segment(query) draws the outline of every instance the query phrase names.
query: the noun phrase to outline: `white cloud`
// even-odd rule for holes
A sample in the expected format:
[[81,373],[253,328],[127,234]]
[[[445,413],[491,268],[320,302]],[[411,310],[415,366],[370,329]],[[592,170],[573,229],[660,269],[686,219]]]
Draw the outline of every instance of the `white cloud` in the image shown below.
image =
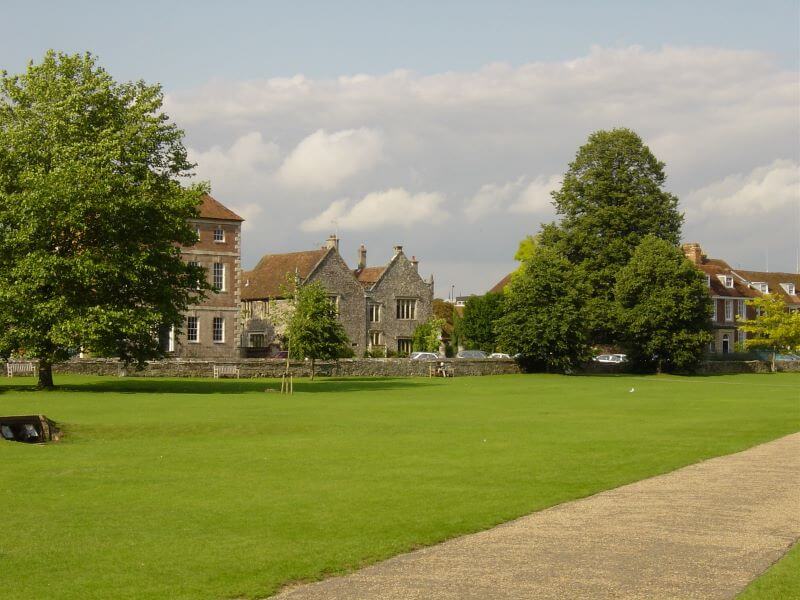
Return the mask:
[[357,174],[373,167],[382,158],[382,138],[379,132],[364,128],[339,131],[329,134],[321,129],[303,139],[284,161],[277,174],[280,182],[291,188],[318,190],[330,190]]
[[522,177],[516,181],[510,182],[503,184],[484,184],[473,197],[468,200],[464,210],[466,217],[470,222],[474,222],[490,214],[496,214],[501,211],[505,211],[508,203],[518,192],[523,180]]
[[518,198],[509,208],[510,212],[519,213],[532,213],[536,214],[549,213],[553,211],[551,192],[557,189],[561,186],[562,175],[553,175],[549,177],[541,176],[536,178],[527,185]]
[[798,205],[800,201],[800,163],[785,159],[779,159],[768,165],[758,167],[745,174],[739,173],[728,176],[687,194],[684,200],[688,216],[740,217],[772,212],[791,204]]
[[301,229],[311,232],[328,230],[337,227],[344,230],[366,231],[390,226],[400,228],[405,228],[419,223],[440,224],[450,216],[441,207],[445,199],[440,193],[422,193],[412,194],[401,188],[392,188],[384,191],[369,193],[361,200],[351,205],[348,200],[336,200],[319,215],[301,223]]
[[190,159],[197,163],[197,169],[198,175],[204,178],[225,178],[227,174],[234,173],[238,176],[244,173],[267,167],[278,159],[280,151],[278,145],[274,142],[265,142],[260,132],[255,131],[239,136],[227,149],[217,144],[203,152],[190,147],[189,152]]

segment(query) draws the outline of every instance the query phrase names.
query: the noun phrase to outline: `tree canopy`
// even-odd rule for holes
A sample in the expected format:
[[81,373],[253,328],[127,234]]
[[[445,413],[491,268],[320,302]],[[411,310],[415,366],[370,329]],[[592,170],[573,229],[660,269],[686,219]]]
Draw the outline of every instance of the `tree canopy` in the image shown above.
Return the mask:
[[598,131],[591,134],[586,144],[581,147],[564,175],[561,187],[552,193],[554,205],[561,218],[559,223],[545,226],[539,237],[539,243],[553,247],[579,269],[581,279],[591,285],[592,295],[587,304],[587,317],[596,342],[613,341],[613,292],[617,271],[627,264],[635,249],[647,235],[652,235],[676,246],[679,242],[683,217],[677,208],[677,198],[663,189],[665,184],[664,163],[658,161],[638,135],[629,129],[618,128],[608,131]]
[[784,301],[776,294],[767,294],[761,297],[748,301],[748,305],[755,308],[757,316],[753,319],[740,319],[738,323],[739,329],[746,333],[745,347],[749,349],[760,349],[768,351],[772,354],[772,369],[775,370],[775,354],[782,352],[795,352],[800,351],[800,311],[789,311]]
[[540,247],[531,257],[523,263],[519,275],[511,280],[506,292],[504,315],[495,322],[499,346],[506,352],[521,355],[523,364],[528,367],[544,366],[549,370],[565,371],[588,359],[590,355],[584,311],[588,290],[585,284],[576,277],[574,267],[552,248]]
[[182,312],[209,289],[202,269],[182,262],[179,245],[195,243],[195,233],[186,221],[195,215],[203,186],[184,187],[180,179],[192,173],[180,130],[163,114],[161,87],[140,82],[116,83],[91,54],[71,55],[49,51],[40,64],[31,63],[22,75],[0,74],[0,312],[0,355],[19,353],[40,360],[40,386],[52,386],[51,364],[79,348],[138,362],[161,355],[157,333],[161,326],[182,326]]
[[497,347],[497,335],[495,330],[494,322],[503,315],[503,294],[497,293],[488,293],[482,296],[472,296],[468,298],[465,304],[461,324],[461,332],[466,339],[467,349],[480,349],[488,353],[494,352]]
[[414,351],[433,352],[439,353],[444,328],[446,324],[445,319],[438,317],[434,315],[425,322],[417,326],[414,331],[412,339],[412,346]]
[[668,242],[651,235],[644,238],[637,248],[628,264],[619,271],[616,279],[615,294],[618,310],[618,322],[620,337],[634,366],[647,369],[655,367],[659,370],[691,370],[699,363],[711,338],[710,329],[711,302],[702,273],[684,256],[680,249]]
[[351,352],[347,335],[338,317],[336,305],[332,302],[326,289],[317,281],[297,287],[294,296],[294,305],[288,320],[287,335],[291,357],[303,359],[307,358],[311,360],[311,376],[313,380],[316,360],[327,360],[339,358]]

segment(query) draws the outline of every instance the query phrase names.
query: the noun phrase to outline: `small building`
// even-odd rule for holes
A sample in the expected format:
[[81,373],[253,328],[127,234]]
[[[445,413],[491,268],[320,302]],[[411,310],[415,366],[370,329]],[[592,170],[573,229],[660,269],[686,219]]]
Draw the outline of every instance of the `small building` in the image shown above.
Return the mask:
[[198,241],[194,245],[181,247],[183,260],[205,268],[210,282],[216,290],[200,303],[190,306],[186,313],[182,331],[178,335],[173,328],[162,337],[162,345],[169,355],[176,357],[229,359],[239,357],[241,333],[239,315],[240,305],[241,249],[241,226],[243,219],[208,194],[203,194],[197,217],[189,221],[195,229]]

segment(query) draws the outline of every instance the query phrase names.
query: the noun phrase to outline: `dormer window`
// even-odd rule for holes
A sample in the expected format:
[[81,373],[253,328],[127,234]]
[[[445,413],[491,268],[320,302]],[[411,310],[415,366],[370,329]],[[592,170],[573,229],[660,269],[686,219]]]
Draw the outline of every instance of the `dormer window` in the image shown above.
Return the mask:
[[769,293],[769,287],[767,283],[765,282],[753,282],[752,284],[754,288],[763,293]]
[[220,226],[216,226],[214,230],[214,241],[217,242],[224,242],[225,240],[225,233],[224,229]]
[[795,295],[796,293],[796,288],[794,283],[780,283],[781,287],[785,290],[787,294],[791,295]]
[[709,287],[711,286],[711,280],[710,275],[706,274],[705,276],[706,282],[706,286]]
[[725,288],[732,288],[734,287],[733,278],[732,276],[724,275],[719,274],[721,275],[718,275],[719,280],[722,282]]

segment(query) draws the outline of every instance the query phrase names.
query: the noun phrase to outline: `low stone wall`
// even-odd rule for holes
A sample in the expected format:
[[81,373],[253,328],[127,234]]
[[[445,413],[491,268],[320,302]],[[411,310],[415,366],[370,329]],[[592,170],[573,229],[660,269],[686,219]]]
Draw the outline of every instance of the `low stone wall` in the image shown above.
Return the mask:
[[[214,361],[195,359],[172,359],[148,362],[144,370],[137,370],[132,366],[127,368],[115,359],[74,359],[53,366],[54,373],[61,374],[149,377],[212,377],[214,365],[230,364],[239,366],[241,378],[266,377],[278,377],[285,371],[285,359],[244,359],[225,361]],[[317,361],[314,373],[319,376],[413,377],[427,377],[431,365],[437,365],[433,362],[394,358],[379,359],[344,359],[337,361]],[[515,361],[500,359],[477,360],[461,359],[442,359],[456,376],[473,376],[515,374],[521,372]],[[290,371],[294,376],[303,377],[311,374],[311,361],[291,361]]]
[[771,370],[769,363],[757,360],[749,361],[707,361],[702,364],[698,370],[698,374],[705,375],[725,374],[748,373],[769,373]]

